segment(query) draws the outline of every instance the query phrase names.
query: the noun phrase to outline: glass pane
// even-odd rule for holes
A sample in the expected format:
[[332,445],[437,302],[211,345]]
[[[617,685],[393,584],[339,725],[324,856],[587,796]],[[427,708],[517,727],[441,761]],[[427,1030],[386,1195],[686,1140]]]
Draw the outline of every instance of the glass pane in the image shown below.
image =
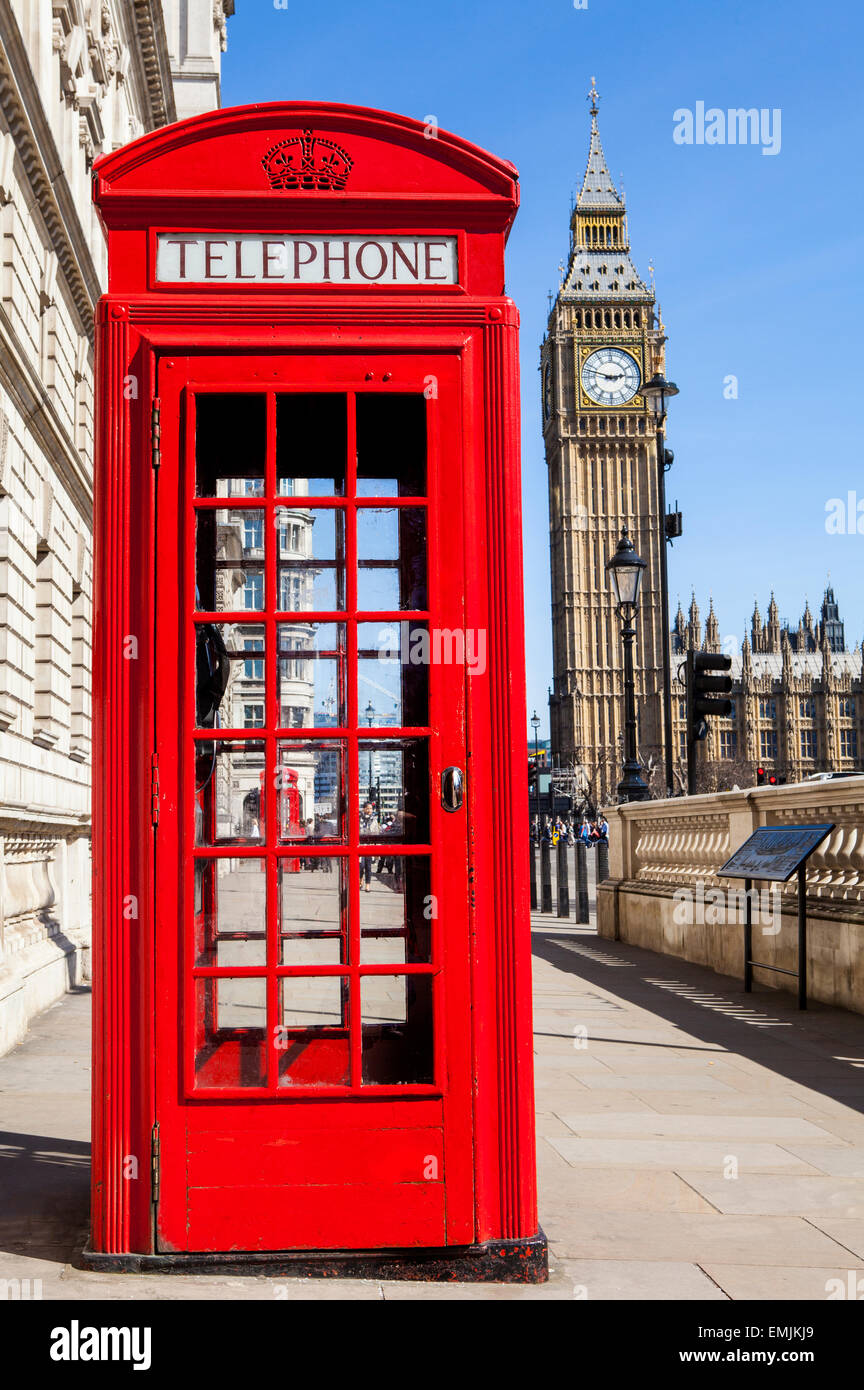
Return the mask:
[[431,962],[432,932],[434,905],[430,890],[430,864],[427,856],[391,854],[370,861],[369,886],[365,889],[366,875],[361,869],[360,919],[361,939],[361,962],[365,964],[418,964]]
[[196,1011],[195,1022],[195,1061],[196,1087],[265,1086],[267,1078],[266,1035],[266,980],[260,977],[242,978],[199,978],[195,983]]
[[408,609],[421,610],[427,608],[426,563],[426,517],[424,508],[405,507],[401,508],[362,508],[357,511],[358,607],[360,611],[391,611]]
[[257,858],[222,858],[195,861],[195,960],[198,965],[228,967],[232,966],[251,967],[266,965],[266,873],[264,860]]
[[342,977],[304,977],[283,978],[280,983],[280,1020],[276,1032],[276,1043],[280,1086],[321,1084],[348,1085],[350,1077],[350,1057],[348,1027],[348,980]]
[[345,464],[347,452],[347,405],[345,395],[330,393],[298,393],[278,396],[276,417],[277,439],[276,448],[278,491],[282,496],[320,496],[343,495],[345,488]]
[[202,393],[196,396],[196,491],[198,496],[214,496],[237,497],[263,495],[266,433],[266,396],[251,393],[219,394]]
[[392,839],[403,842],[424,843],[428,841],[428,812],[429,792],[428,751],[425,739],[381,739],[360,742],[359,749],[357,800],[361,810],[361,839]]
[[195,802],[196,844],[210,846],[238,843],[261,844],[265,834],[265,799],[263,795],[265,771],[264,743],[248,741],[209,741],[195,742]]
[[254,508],[236,508],[198,511],[196,515],[196,607],[205,611],[262,611],[265,605],[264,579],[265,531],[264,511]]
[[432,979],[430,975],[377,975],[362,977],[360,982],[362,1014],[362,1080],[364,1085],[431,1084],[433,1080]]
[[281,947],[280,965],[338,965],[347,963],[347,865],[344,859],[319,855],[302,858],[279,859],[278,872],[278,904]]
[[429,631],[426,623],[413,623],[406,620],[398,623],[359,623],[358,628],[358,701],[361,723],[369,727],[400,726],[424,726],[428,720]]
[[344,841],[344,744],[338,740],[325,743],[279,744],[277,756],[277,788],[279,803],[279,838],[281,842],[312,840],[319,842]]
[[424,496],[426,484],[426,400],[422,394],[389,396],[373,394],[362,394],[357,397],[357,496]]
[[261,728],[265,723],[265,630],[262,624],[201,623],[196,626],[196,727]]
[[281,726],[291,728],[335,726],[346,722],[345,689],[345,663],[346,637],[344,623],[305,623],[278,624],[278,689],[279,721]]
[[341,610],[345,606],[344,591],[345,566],[344,513],[341,508],[287,507],[279,504],[275,516],[278,541],[278,606],[281,611],[300,612]]

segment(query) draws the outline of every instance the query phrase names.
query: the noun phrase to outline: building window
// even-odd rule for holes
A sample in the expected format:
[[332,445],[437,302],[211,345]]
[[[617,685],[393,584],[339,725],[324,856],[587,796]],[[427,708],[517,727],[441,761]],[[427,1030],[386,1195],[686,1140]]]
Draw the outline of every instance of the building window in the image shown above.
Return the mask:
[[728,717],[733,720],[737,718],[737,706],[735,700],[731,700],[730,703],[731,706],[729,715]]
[[815,718],[815,701],[811,698],[801,698],[799,701],[799,711],[800,717],[810,719]]
[[770,729],[762,729],[760,732],[760,756],[763,761],[768,760],[776,760],[777,756],[777,734],[776,730]]
[[817,738],[815,729],[805,729],[801,731],[801,758],[807,760],[815,760],[817,756]]
[[255,514],[246,514],[243,519],[243,546],[246,551],[263,549],[263,519]]
[[303,728],[307,723],[305,707],[296,705],[283,705],[281,713],[281,722],[283,727],[298,728]]
[[686,699],[679,699],[678,704],[678,717],[683,720],[686,719]]
[[857,759],[858,755],[857,736],[857,731],[854,729],[840,729],[840,754],[842,758]]
[[264,727],[264,707],[263,703],[248,703],[243,705],[244,715],[244,728],[260,728]]
[[839,703],[839,709],[840,717],[855,718],[855,699],[848,697],[841,697]]
[[719,737],[720,751],[720,757],[723,759],[734,759],[737,755],[737,731],[733,729],[721,729]]
[[243,602],[242,607],[248,610],[262,611],[264,607],[264,578],[262,573],[247,573],[242,592]]
[[776,718],[776,699],[760,698],[759,703],[759,718],[772,719]]
[[[248,659],[244,663],[244,675],[246,679],[260,681],[264,680],[264,660]],[[264,650],[264,640],[247,638],[244,642],[244,650],[255,652]]]
[[680,731],[678,736],[679,740],[679,758],[686,763],[687,749],[687,736],[685,731]]

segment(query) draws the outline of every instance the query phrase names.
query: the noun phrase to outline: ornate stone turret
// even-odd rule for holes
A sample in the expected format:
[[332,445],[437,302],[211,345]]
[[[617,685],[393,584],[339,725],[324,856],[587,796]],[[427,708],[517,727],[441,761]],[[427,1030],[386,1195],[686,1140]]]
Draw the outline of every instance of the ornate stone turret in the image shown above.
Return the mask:
[[755,601],[753,615],[751,621],[751,634],[752,648],[754,653],[763,651],[763,624],[757,601]]
[[780,653],[780,625],[778,609],[772,589],[768,610],[768,620],[765,630],[765,651],[772,653]]
[[713,607],[713,596],[709,600],[709,613],[706,620],[705,652],[721,653],[721,645],[718,620]]
[[688,634],[688,648],[698,652],[701,648],[702,642],[700,612],[693,593],[689,611]]
[[679,598],[672,636],[672,651],[677,654],[684,653],[687,651],[687,626],[685,617]]

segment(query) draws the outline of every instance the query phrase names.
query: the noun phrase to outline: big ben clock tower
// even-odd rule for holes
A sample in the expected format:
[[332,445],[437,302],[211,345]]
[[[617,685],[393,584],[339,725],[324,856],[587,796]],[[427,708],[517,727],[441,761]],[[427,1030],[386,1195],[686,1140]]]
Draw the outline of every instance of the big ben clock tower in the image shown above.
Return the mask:
[[657,768],[650,787],[663,794],[662,644],[668,639],[661,601],[660,568],[661,525],[656,426],[641,386],[664,366],[664,335],[652,292],[641,279],[631,259],[625,200],[612,181],[598,131],[598,94],[592,78],[590,142],[586,173],[572,212],[569,262],[549,318],[541,355],[543,427],[549,478],[554,680],[550,714],[553,762],[574,773],[575,788],[581,783],[598,802],[612,800],[621,773],[624,720],[621,628],[605,567],[625,527],[646,565],[638,616],[635,658],[639,753],[648,766]]

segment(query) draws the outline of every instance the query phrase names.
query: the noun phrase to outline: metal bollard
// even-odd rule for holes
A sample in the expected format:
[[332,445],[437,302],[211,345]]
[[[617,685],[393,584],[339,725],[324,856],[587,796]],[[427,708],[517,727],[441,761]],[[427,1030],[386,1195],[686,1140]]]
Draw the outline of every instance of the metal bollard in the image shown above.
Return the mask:
[[546,913],[552,913],[551,853],[551,845],[549,840],[543,838],[540,845],[541,885],[541,912]]
[[560,837],[557,847],[557,892],[558,904],[557,917],[565,919],[569,918],[569,873],[567,849],[567,842]]
[[530,907],[532,912],[536,912],[538,907],[537,880],[536,845],[533,834],[529,838],[530,885]]
[[587,852],[585,844],[581,841],[577,841],[576,848],[576,872],[578,907],[576,921],[582,924],[590,923],[587,860]]
[[596,851],[597,859],[596,863],[597,871],[597,884],[601,883],[609,878],[609,850],[608,843],[603,840],[598,840],[596,847]]

